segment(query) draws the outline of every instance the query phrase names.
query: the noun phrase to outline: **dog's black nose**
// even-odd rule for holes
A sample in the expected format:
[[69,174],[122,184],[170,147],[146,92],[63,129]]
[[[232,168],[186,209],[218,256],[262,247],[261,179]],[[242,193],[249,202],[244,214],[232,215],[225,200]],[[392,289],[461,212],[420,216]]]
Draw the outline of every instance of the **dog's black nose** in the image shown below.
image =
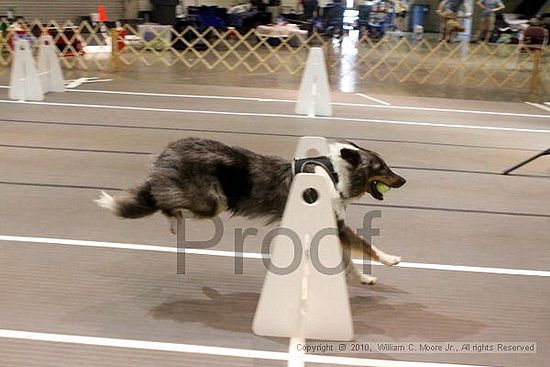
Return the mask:
[[396,186],[398,188],[402,186],[406,183],[406,181],[403,177],[399,176],[399,180],[398,178]]

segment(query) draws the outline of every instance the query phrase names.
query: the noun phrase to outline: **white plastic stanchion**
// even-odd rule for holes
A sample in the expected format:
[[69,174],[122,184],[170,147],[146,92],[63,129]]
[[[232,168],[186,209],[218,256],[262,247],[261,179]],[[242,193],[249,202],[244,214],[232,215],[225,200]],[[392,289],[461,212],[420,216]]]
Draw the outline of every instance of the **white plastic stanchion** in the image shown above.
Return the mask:
[[318,115],[323,116],[332,116],[332,107],[330,97],[330,92],[326,67],[323,49],[318,47],[311,47],[302,78],[295,110],[296,114],[312,116]]
[[44,94],[50,92],[64,92],[65,90],[63,77],[60,62],[56,52],[55,45],[52,36],[47,35],[39,37],[39,52],[37,66],[32,55],[30,41],[21,39],[14,42],[15,52],[11,72],[9,98],[19,100],[40,101],[44,99]]
[[43,87],[44,93],[53,92],[64,92],[65,90],[63,76],[60,63],[53,38],[47,34],[39,38],[38,72]]
[[[293,341],[309,338],[325,340],[353,340],[353,326],[346,282],[342,261],[342,250],[337,236],[336,221],[332,204],[332,197],[335,191],[333,183],[320,167],[314,174],[304,173],[296,175],[292,183],[281,226],[285,232],[293,232],[297,237],[293,242],[288,234],[276,236],[271,247],[271,263],[275,271],[268,270],[253,322],[253,331],[258,335],[288,337]],[[302,158],[329,151],[325,140],[322,145],[320,138],[301,138],[297,151]],[[306,202],[303,196],[306,189],[314,189],[318,195],[317,200],[312,203]],[[334,229],[330,235],[324,231],[328,228]],[[308,145],[308,140],[314,147]],[[291,341],[291,346],[297,343]]]
[[30,42],[27,40],[19,39],[14,42],[15,53],[12,63],[10,82],[9,99],[22,100],[40,101],[44,99],[44,93],[35,64],[32,53]]

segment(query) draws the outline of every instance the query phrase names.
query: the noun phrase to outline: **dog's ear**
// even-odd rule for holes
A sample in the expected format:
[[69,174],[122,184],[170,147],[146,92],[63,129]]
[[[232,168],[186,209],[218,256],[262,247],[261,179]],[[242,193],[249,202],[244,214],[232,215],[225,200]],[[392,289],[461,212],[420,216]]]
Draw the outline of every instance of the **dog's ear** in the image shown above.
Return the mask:
[[357,150],[353,149],[344,148],[340,150],[340,154],[342,158],[352,165],[354,167],[358,166],[361,162],[361,158],[360,154]]

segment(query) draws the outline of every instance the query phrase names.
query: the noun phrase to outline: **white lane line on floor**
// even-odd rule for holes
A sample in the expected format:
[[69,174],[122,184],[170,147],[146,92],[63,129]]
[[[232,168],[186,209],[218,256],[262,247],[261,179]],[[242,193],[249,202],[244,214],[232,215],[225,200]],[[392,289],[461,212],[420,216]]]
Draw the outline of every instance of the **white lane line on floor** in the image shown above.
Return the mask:
[[[139,96],[161,97],[178,98],[210,99],[231,100],[238,100],[258,102],[273,102],[296,103],[296,100],[270,98],[252,97],[231,96],[215,95],[182,94],[168,93],[142,92],[107,90],[79,89],[66,90],[69,92],[81,93],[104,94],[118,95]],[[0,86],[0,89],[8,89],[10,86]]]
[[550,112],[550,107],[548,107],[544,105],[539,103],[525,102],[527,104],[538,108],[546,111]]
[[416,121],[389,120],[375,119],[348,118],[344,117],[311,117],[300,115],[295,115],[268,113],[233,112],[227,111],[198,110],[163,108],[154,108],[131,106],[110,105],[50,102],[21,101],[5,100],[0,100],[0,103],[26,105],[50,106],[80,108],[105,109],[143,111],[159,112],[182,113],[221,115],[246,116],[283,118],[298,119],[310,119],[334,121],[343,121],[367,123],[376,123],[394,125],[405,125],[444,128],[484,130],[515,132],[540,133],[550,133],[550,130],[542,129],[517,128],[479,125],[468,125],[420,122]]
[[[296,103],[296,100],[268,98],[231,96],[205,95],[182,94],[162,93],[137,92],[125,91],[97,90],[90,90],[74,89],[69,92],[108,94],[123,95],[146,96],[184,98],[213,99],[230,100],[243,100],[257,102],[269,102],[292,103]],[[451,109],[431,107],[396,106],[380,100],[376,100],[384,105],[365,104],[357,103],[333,102],[330,104],[338,106],[363,107],[370,108],[379,108],[428,111],[443,112],[465,113],[470,114],[482,114],[521,117],[544,118],[550,118],[548,115],[543,115],[520,113],[515,113],[475,110]]]
[[[229,96],[207,95],[179,94],[163,93],[136,92],[125,91],[70,89],[69,92],[105,94],[120,95],[148,96],[161,97],[186,98],[209,99],[234,100],[241,100],[257,102],[269,102],[296,103],[296,100],[268,98]],[[333,102],[332,105],[343,106],[373,108],[392,109],[426,111],[474,114],[494,115],[518,117],[537,118],[550,118],[550,115],[546,115],[522,113],[501,112],[491,111],[475,110],[453,109],[430,107],[399,106],[391,105],[381,105],[339,102]],[[10,88],[7,86],[0,86],[0,88]]]
[[289,360],[288,367],[304,367],[304,359],[306,354],[303,347],[306,343],[305,339],[301,337],[290,337],[289,340],[289,349],[288,347]]
[[[420,269],[437,270],[448,271],[463,272],[486,273],[490,274],[513,275],[533,276],[544,277],[550,277],[550,271],[531,270],[519,269],[496,268],[492,267],[465,266],[457,265],[434,264],[428,263],[402,262],[397,265],[398,267]],[[378,266],[382,264],[374,264]]]
[[[174,247],[140,244],[120,243],[69,239],[49,238],[20,236],[0,235],[0,242],[12,242],[31,243],[51,245],[61,245],[91,247],[149,251],[177,253],[178,249]],[[419,269],[464,272],[527,276],[550,277],[550,271],[485,267],[474,266],[435,264],[427,263],[401,262],[396,267]],[[258,259],[267,258],[270,256],[259,253],[244,252],[246,253],[238,253],[231,251],[227,251],[207,249],[185,249],[186,254],[227,257],[234,257],[238,254],[244,258],[253,259]],[[369,262],[371,265],[382,266],[382,264],[375,262]],[[355,259],[353,263],[362,264],[362,260]]]
[[234,100],[238,100],[258,102],[273,102],[292,103],[296,103],[296,100],[280,99],[269,98],[253,97],[228,96],[212,95],[179,94],[165,93],[134,92],[128,91],[116,91],[94,90],[90,90],[74,89],[70,92],[104,94],[122,95],[141,96],[163,97],[176,98],[184,98],[207,99]]
[[550,106],[550,102],[544,102],[546,105]]
[[69,80],[65,80],[65,88],[67,88],[67,90],[73,89],[82,85],[82,84],[93,83],[112,81],[114,79],[101,79],[98,77],[84,77],[82,78],[75,79]]
[[381,100],[364,94],[362,93],[357,93],[355,94],[366,99],[368,99],[375,102],[379,103],[386,106],[390,106],[391,104],[387,102]]
[[[4,329],[0,329],[0,338],[50,342],[121,348],[159,351],[209,355],[240,358],[269,360],[286,361],[290,358],[288,353],[281,352],[201,345],[186,344],[127,339],[49,333]],[[373,359],[305,354],[304,361],[311,363],[323,363],[335,365],[354,366],[387,367],[481,367],[479,366],[447,363],[438,363]]]

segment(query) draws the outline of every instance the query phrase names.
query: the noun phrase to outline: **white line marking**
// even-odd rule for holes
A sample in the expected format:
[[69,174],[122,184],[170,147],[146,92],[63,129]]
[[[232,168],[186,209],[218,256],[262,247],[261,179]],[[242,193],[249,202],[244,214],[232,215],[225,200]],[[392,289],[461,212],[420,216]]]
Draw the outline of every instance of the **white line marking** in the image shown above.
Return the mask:
[[[443,112],[451,112],[473,114],[479,114],[496,115],[520,117],[545,118],[550,118],[548,115],[542,115],[522,113],[517,113],[499,112],[475,110],[451,109],[428,107],[401,106],[364,104],[358,103],[331,102],[332,105],[356,107],[377,108],[412,110]],[[260,98],[252,97],[221,96],[207,95],[194,95],[159,93],[136,92],[118,91],[84,90],[75,89],[69,91],[72,92],[109,94],[130,95],[168,97],[185,98],[213,99],[238,100],[243,100],[257,102],[269,102],[292,103],[296,103],[297,100]]]
[[183,94],[161,93],[138,92],[122,91],[113,91],[91,90],[86,90],[76,89],[71,92],[87,93],[106,94],[122,95],[145,96],[161,97],[180,98],[210,99],[233,100],[241,100],[259,102],[274,102],[295,103],[295,100],[279,99],[264,98],[250,97],[228,96],[205,95]]
[[[239,112],[183,109],[161,108],[154,108],[131,106],[105,105],[70,103],[48,102],[23,101],[3,100],[0,99],[0,103],[50,106],[88,108],[104,109],[127,110],[142,111],[203,114],[245,116],[267,117],[300,119],[312,119],[312,117],[297,115]],[[385,124],[396,125],[405,125],[448,128],[499,131],[521,132],[536,133],[550,133],[550,130],[542,129],[515,128],[491,126],[436,123],[394,120],[369,119],[338,117],[331,117],[317,116],[313,119],[335,121],[342,121]]]
[[496,268],[492,267],[465,266],[457,265],[433,264],[429,263],[402,262],[397,265],[399,267],[421,269],[438,270],[462,272],[487,273],[491,274],[514,275],[533,276],[546,277],[550,277],[550,271],[529,270],[519,269]]
[[[269,102],[296,103],[296,100],[249,97],[227,96],[203,95],[181,94],[159,93],[120,91],[92,90],[70,89],[69,92],[106,94],[121,95],[129,95],[150,96],[163,97],[186,98],[211,99],[232,100],[243,100],[257,102]],[[498,112],[490,111],[472,110],[452,109],[429,107],[423,107],[384,105],[380,105],[353,103],[333,102],[332,105],[356,107],[375,108],[392,109],[411,110],[460,113],[508,116],[534,118],[550,118],[550,115],[543,115],[523,113]],[[10,88],[7,86],[0,86],[0,88]]]
[[542,104],[529,102],[524,102],[527,104],[538,108],[546,111],[550,112],[550,107],[548,107]]
[[356,95],[357,95],[364,98],[368,99],[386,106],[390,106],[391,104],[387,102],[381,100],[373,97],[371,97],[362,93],[356,93]]
[[72,89],[70,88],[75,88],[79,86],[84,83],[85,79],[86,78],[81,78],[77,79],[68,81],[65,81],[65,88]]
[[288,355],[288,367],[304,367],[304,363],[305,353],[303,347],[299,348],[300,345],[303,346],[306,344],[306,339],[299,337],[291,337],[289,341]]
[[104,94],[122,95],[141,96],[163,97],[178,98],[212,99],[229,100],[238,100],[258,102],[273,102],[294,103],[298,102],[296,100],[280,99],[266,98],[250,97],[230,96],[208,95],[183,94],[163,93],[140,92],[122,91],[113,91],[93,90],[89,89],[85,90],[79,89],[75,89],[70,92]]
[[80,78],[72,80],[65,80],[65,87],[69,89],[75,88],[83,84],[92,83],[104,82],[108,81],[112,81],[114,79],[101,79],[98,77],[89,77],[87,78]]
[[[0,338],[17,339],[61,343],[135,349],[210,355],[241,358],[285,361],[289,360],[289,353],[259,350],[211,346],[150,341],[74,335],[47,333],[4,329],[0,329]],[[336,365],[382,367],[480,367],[480,366],[456,364],[400,361],[345,357],[305,354],[304,362],[317,363],[324,363]]]
[[[239,100],[259,102],[273,102],[296,103],[296,100],[280,99],[249,97],[230,96],[208,95],[184,94],[163,93],[143,92],[121,91],[109,90],[75,89],[71,89],[70,92],[83,93],[104,94],[119,95],[142,96],[162,97],[179,98],[211,99],[232,100]],[[9,89],[9,86],[0,86],[0,89]]]
[[[24,242],[55,245],[67,245],[72,246],[95,247],[134,250],[147,251],[166,252],[177,253],[178,249],[174,247],[138,244],[108,242],[84,240],[65,239],[53,238],[29,237],[0,235],[0,241]],[[229,257],[235,257],[236,253],[235,252],[205,249],[185,249],[186,254],[190,254],[216,256]],[[260,253],[242,253],[243,258],[260,259],[265,257]]]
[[[12,242],[33,243],[51,245],[61,245],[91,247],[149,251],[177,253],[179,248],[173,247],[139,244],[121,243],[68,239],[16,236],[4,235],[0,235],[0,241],[7,242]],[[472,266],[435,264],[427,263],[401,262],[396,267],[420,269],[465,272],[496,274],[546,277],[550,277],[550,271],[515,269]],[[239,253],[228,251],[205,249],[185,249],[185,253],[198,255],[228,257],[234,257],[241,254],[243,258],[256,259],[268,258],[270,256],[252,252]],[[371,265],[382,266],[379,262],[370,262]],[[353,263],[362,264],[362,260],[355,259]]]
[[7,338],[41,341],[100,346],[123,348],[140,349],[173,352],[214,355],[230,357],[253,358],[275,360],[287,360],[287,353],[245,349],[220,347],[186,344],[146,341],[142,340],[120,339],[99,337],[34,332],[4,329],[0,329],[0,337]]
[[550,102],[544,102],[546,105],[550,106]]

